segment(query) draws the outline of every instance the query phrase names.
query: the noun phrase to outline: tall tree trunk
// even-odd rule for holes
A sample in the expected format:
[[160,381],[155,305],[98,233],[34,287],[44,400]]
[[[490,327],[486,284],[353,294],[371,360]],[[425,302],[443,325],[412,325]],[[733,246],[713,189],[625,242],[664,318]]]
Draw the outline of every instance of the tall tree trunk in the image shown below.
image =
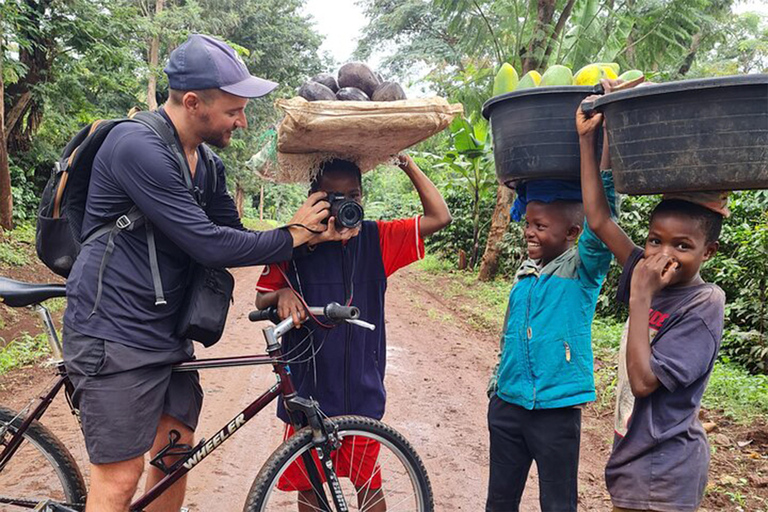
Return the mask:
[[498,268],[498,262],[500,251],[500,243],[507,228],[510,221],[510,208],[513,202],[514,194],[509,188],[504,185],[499,185],[497,192],[497,200],[492,219],[487,241],[486,247],[481,264],[478,277],[479,281],[490,281],[495,275]]
[[12,215],[13,213],[13,205],[6,136],[5,125],[5,96],[3,75],[4,45],[4,40],[0,40],[0,226],[5,230],[9,230],[13,229]]
[[551,33],[550,27],[552,22],[556,3],[555,0],[537,0],[537,19],[533,29],[533,35],[523,57],[523,74],[541,67],[542,62],[546,49],[547,41]]
[[235,202],[237,211],[240,218],[243,218],[244,210],[244,203],[245,193],[239,182],[237,182],[236,187]]
[[[636,68],[636,62],[635,41],[637,33],[634,22],[627,37],[625,56],[630,69]],[[630,16],[634,15],[634,10],[635,0],[627,0],[627,9]]]
[[259,207],[259,220],[264,220],[264,186],[263,182],[260,186]]
[[26,72],[17,82],[7,85],[4,91],[8,104],[13,105],[4,124],[5,130],[5,146],[9,156],[29,151],[32,138],[42,121],[43,105],[41,97],[33,93],[38,87],[55,79],[51,72],[51,66],[57,55],[57,43],[54,36],[39,27],[45,27],[45,17],[49,11],[52,0],[23,0],[26,5],[24,15],[28,21],[21,26],[19,37],[31,43],[18,49],[18,57]]
[[5,118],[4,126],[5,128],[5,133],[7,134],[14,130],[18,121],[21,119],[22,115],[26,110],[31,100],[32,96],[31,91],[25,91],[12,107]]
[[558,40],[572,12],[576,0],[568,0],[562,11],[553,31],[547,43],[543,57],[540,63],[540,67],[547,64],[552,53],[559,43]]
[[[160,40],[158,27],[155,24],[155,34],[150,41],[149,56],[148,61],[149,69],[149,73],[147,91],[147,103],[149,110],[156,110],[158,106],[156,98],[157,75],[157,71],[159,60],[159,46]],[[164,7],[164,0],[156,0],[155,11],[155,18],[161,13]]]

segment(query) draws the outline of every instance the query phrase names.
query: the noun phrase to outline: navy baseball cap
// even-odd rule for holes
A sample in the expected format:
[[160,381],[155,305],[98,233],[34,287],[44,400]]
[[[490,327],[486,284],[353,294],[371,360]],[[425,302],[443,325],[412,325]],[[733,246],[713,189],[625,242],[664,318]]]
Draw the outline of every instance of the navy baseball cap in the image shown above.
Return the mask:
[[253,76],[249,72],[245,64],[233,48],[221,41],[206,35],[194,34],[189,36],[188,40],[174,50],[171,54],[167,65],[164,70],[168,77],[170,89],[186,91],[216,88],[233,95],[245,98],[256,98],[266,95],[277,87],[277,83]]

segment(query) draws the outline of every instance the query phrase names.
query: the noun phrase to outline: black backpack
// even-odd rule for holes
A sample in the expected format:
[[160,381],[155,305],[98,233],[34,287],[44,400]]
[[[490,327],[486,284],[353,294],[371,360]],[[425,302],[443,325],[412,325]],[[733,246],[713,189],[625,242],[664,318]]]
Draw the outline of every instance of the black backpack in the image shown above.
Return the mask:
[[[139,112],[132,117],[109,120],[98,120],[82,129],[66,146],[59,161],[55,163],[54,169],[42,195],[36,226],[36,247],[38,256],[43,263],[56,274],[67,278],[83,244],[109,234],[107,248],[101,265],[95,311],[101,295],[101,277],[114,247],[114,239],[121,230],[133,230],[146,224],[150,264],[155,291],[155,301],[157,305],[165,304],[157,261],[154,237],[151,224],[145,221],[143,214],[135,206],[116,220],[89,233],[81,233],[89,184],[95,155],[112,129],[119,124],[126,122],[138,122],[154,130],[172,150],[179,160],[186,185],[197,201],[204,207],[202,194],[193,186],[185,158],[176,141],[171,126],[158,112]],[[203,144],[207,168],[212,177],[213,191],[217,190],[216,173],[212,152]]]

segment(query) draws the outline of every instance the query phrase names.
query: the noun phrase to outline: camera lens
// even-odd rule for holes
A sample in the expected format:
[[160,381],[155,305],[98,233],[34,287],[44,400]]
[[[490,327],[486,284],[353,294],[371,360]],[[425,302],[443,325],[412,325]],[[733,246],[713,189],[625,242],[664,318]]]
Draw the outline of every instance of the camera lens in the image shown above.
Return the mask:
[[363,208],[356,201],[346,200],[339,205],[336,220],[337,224],[345,228],[353,228],[361,224],[364,214]]

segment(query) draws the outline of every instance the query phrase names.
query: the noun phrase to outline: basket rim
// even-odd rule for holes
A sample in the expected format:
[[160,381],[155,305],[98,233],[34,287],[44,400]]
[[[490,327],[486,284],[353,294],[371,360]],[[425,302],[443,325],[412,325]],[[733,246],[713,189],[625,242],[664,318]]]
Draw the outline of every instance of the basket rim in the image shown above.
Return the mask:
[[684,80],[659,84],[653,84],[643,87],[639,87],[602,96],[594,101],[594,108],[599,109],[609,104],[625,100],[633,99],[664,94],[728,87],[763,85],[768,85],[768,74],[750,74],[746,75],[736,75],[720,77]]
[[594,92],[594,86],[577,86],[570,85],[566,86],[552,86],[534,87],[518,91],[514,91],[495,96],[487,100],[482,107],[482,114],[485,119],[490,119],[491,110],[500,103],[505,102],[509,100],[527,96],[551,94],[575,93],[588,95]]

